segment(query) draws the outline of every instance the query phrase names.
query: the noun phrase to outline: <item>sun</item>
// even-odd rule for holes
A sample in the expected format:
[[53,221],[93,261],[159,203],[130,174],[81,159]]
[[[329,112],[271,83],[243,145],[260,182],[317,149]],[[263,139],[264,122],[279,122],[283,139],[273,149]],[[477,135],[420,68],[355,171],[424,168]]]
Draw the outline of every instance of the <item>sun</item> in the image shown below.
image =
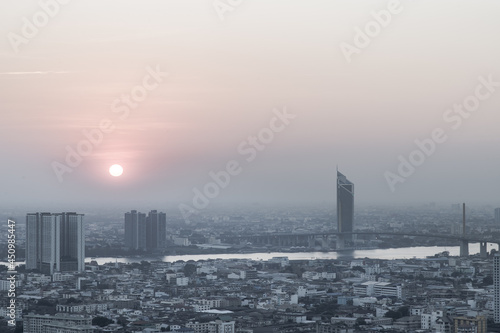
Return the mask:
[[123,168],[122,166],[118,164],[114,164],[109,168],[109,172],[111,176],[117,177],[121,176],[123,172]]

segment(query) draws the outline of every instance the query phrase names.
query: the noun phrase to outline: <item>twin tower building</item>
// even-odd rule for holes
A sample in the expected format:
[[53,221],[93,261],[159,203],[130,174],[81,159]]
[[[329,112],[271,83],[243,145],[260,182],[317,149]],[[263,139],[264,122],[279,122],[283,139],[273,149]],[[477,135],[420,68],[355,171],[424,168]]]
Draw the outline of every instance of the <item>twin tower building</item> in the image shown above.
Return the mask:
[[136,250],[149,251],[165,248],[166,244],[166,214],[153,209],[147,215],[133,210],[131,212],[125,213],[125,246],[130,249]]
[[83,214],[79,214],[72,212],[64,212],[62,213],[35,213],[27,214],[26,221],[26,269],[36,269],[45,274],[51,274],[62,271],[76,271],[81,272],[85,270],[85,238],[83,224]]

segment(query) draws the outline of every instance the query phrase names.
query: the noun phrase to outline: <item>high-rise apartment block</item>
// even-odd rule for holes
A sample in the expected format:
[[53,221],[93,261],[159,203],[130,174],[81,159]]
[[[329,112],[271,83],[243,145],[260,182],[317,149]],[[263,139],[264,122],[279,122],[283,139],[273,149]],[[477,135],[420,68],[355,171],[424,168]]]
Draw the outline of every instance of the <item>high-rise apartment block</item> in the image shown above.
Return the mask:
[[125,246],[131,249],[146,249],[146,215],[135,210],[131,210],[133,211],[125,213]]
[[26,221],[26,269],[37,269],[46,274],[52,274],[56,272],[69,271],[74,271],[83,272],[85,269],[85,239],[83,225],[83,214],[78,214],[74,212],[58,213],[47,213],[33,213],[27,214]]
[[153,209],[147,215],[134,210],[130,212],[125,213],[125,246],[131,249],[139,250],[152,250],[164,248],[166,244],[166,214]]

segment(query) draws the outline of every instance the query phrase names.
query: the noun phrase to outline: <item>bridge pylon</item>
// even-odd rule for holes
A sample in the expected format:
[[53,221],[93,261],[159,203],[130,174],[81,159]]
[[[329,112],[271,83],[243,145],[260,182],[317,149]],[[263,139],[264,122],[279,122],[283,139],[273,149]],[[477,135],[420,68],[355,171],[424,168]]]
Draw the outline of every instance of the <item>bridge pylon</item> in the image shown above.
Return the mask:
[[338,234],[337,237],[336,249],[338,250],[342,250],[345,249],[345,235],[341,234]]
[[480,257],[482,258],[486,258],[488,257],[487,244],[489,243],[485,242],[480,242]]
[[464,202],[463,204],[463,209],[462,220],[463,224],[462,229],[462,236],[465,237],[461,239],[460,248],[460,257],[468,257],[469,255],[469,243],[467,239],[465,239],[466,233],[466,206]]
[[469,255],[469,244],[468,240],[464,239],[461,240],[460,249],[460,257],[468,257]]

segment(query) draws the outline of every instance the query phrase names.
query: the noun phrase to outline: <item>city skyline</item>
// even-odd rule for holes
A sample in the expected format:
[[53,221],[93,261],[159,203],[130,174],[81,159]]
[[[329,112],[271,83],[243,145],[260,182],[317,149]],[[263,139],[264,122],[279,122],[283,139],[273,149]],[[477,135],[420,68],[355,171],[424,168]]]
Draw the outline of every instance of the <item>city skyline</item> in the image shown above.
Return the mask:
[[106,0],[20,0],[0,2],[0,150],[3,156],[0,165],[0,232],[0,296],[0,333],[109,333],[261,333],[470,332],[479,333],[500,332],[500,155],[496,153],[500,143],[500,86],[499,1],[444,0],[438,1],[375,0],[362,2],[345,0]]

